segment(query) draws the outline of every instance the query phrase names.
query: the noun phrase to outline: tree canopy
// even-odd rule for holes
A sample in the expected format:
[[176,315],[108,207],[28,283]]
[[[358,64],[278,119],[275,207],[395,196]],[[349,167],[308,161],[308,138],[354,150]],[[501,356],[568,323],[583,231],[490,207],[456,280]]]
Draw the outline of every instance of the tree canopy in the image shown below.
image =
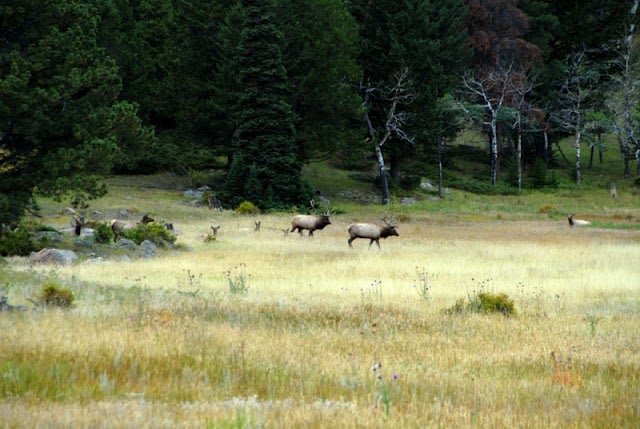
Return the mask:
[[117,158],[129,150],[141,150],[152,141],[152,131],[142,127],[135,104],[118,100],[122,84],[117,66],[96,39],[99,17],[94,8],[87,4],[62,0],[47,2],[17,0],[6,2],[0,9],[0,137],[0,222],[7,224],[15,223],[27,209],[35,208],[33,196],[37,193],[57,197],[71,194],[73,203],[80,206],[88,199],[103,195],[105,190],[97,181],[98,175],[109,173]]
[[[327,0],[216,1],[196,0],[92,0],[87,2],[6,0],[0,8],[0,223],[14,223],[28,210],[34,209],[34,195],[69,196],[78,207],[104,193],[98,178],[114,172],[145,173],[163,170],[184,171],[224,167],[229,170],[221,186],[228,206],[246,198],[263,207],[284,207],[304,203],[310,192],[301,179],[302,164],[321,156],[336,165],[373,167],[375,158],[388,158],[393,184],[418,177],[442,160],[442,138],[456,132],[446,100],[466,96],[465,103],[478,103],[463,90],[470,77],[485,84],[484,92],[495,99],[501,81],[510,95],[494,113],[494,124],[487,127],[488,109],[479,129],[487,134],[487,163],[492,166],[491,184],[501,180],[497,165],[515,159],[532,164],[539,156],[549,166],[552,142],[575,131],[554,121],[565,107],[558,104],[571,59],[581,54],[590,77],[590,97],[580,104],[580,117],[600,119],[584,128],[584,142],[594,141],[589,132],[606,129],[616,134],[625,161],[624,178],[630,177],[630,162],[638,162],[637,70],[637,0],[606,4],[593,0],[582,2],[539,0],[409,0],[405,1]],[[396,117],[402,116],[404,134],[392,132],[383,148],[369,140],[372,126],[378,136],[387,135],[391,107]],[[404,74],[403,91],[411,95],[401,107],[388,96],[398,74]],[[505,80],[504,70],[514,71]]]

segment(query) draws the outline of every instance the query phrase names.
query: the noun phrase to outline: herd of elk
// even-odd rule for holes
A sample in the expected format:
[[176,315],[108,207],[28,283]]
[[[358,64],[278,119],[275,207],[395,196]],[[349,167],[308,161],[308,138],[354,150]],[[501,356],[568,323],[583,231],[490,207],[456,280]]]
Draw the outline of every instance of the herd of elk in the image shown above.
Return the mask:
[[[348,242],[349,247],[352,247],[352,242],[359,238],[369,240],[369,249],[375,241],[379,250],[380,247],[379,239],[399,235],[396,229],[397,225],[393,223],[391,219],[385,216],[383,219],[384,225],[379,225],[372,223],[353,223],[349,225],[347,231],[349,235]],[[315,230],[323,230],[326,226],[331,225],[330,217],[330,211],[327,206],[326,212],[322,214],[302,215],[295,215],[292,220],[291,231],[287,228],[281,230],[285,236],[290,232],[298,231],[301,236],[304,229],[311,238]],[[134,227],[135,223],[114,219],[109,224],[114,236],[114,242],[117,242],[120,238],[124,236],[125,231]],[[75,235],[80,235],[80,232],[85,223],[84,217],[74,216],[74,222],[73,226]],[[570,226],[583,226],[590,225],[591,222],[581,219],[576,219],[572,213],[567,219]],[[216,226],[211,226],[211,233],[207,234],[209,240],[204,241],[215,240],[221,225]],[[156,221],[147,214],[144,214],[142,218],[137,224],[148,224]],[[261,226],[261,221],[254,221],[254,231],[259,233]],[[317,212],[313,199],[310,206]],[[167,224],[167,229],[172,229],[173,224]]]
[[[379,239],[391,236],[400,236],[396,230],[396,225],[392,224],[390,218],[386,217],[382,221],[386,224],[383,226],[369,223],[356,223],[349,225],[348,232],[350,237],[348,241],[349,247],[352,247],[352,242],[357,238],[370,239],[369,247],[375,242],[380,250]],[[314,201],[311,199],[311,208],[317,213],[306,215],[302,214],[293,216],[290,230],[287,228],[281,230],[285,236],[297,230],[301,236],[306,229],[309,237],[313,236],[314,231],[321,230],[332,223],[329,217],[331,213],[328,204],[324,213],[319,214]],[[255,227],[254,231],[260,231],[261,221],[255,221]],[[207,235],[214,237],[217,233],[218,227],[212,227],[214,233]]]

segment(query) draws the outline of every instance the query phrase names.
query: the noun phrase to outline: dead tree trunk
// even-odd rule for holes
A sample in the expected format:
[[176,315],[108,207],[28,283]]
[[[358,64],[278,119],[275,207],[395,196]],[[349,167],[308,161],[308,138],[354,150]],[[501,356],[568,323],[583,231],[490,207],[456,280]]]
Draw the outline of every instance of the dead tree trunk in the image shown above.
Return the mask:
[[443,139],[439,139],[438,142],[438,194],[439,198],[444,199],[443,186],[443,167],[442,156],[444,143]]
[[387,173],[382,148],[388,137],[385,135],[380,141],[376,141],[377,137],[376,130],[372,123],[368,113],[365,113],[365,121],[369,130],[370,138],[374,143],[374,149],[378,166],[380,180],[381,194],[381,204],[386,206],[389,202],[390,196]]
[[[374,148],[380,176],[381,194],[381,204],[385,205],[389,204],[390,196],[387,170],[385,164],[382,148],[387,141],[393,136],[400,140],[407,141],[413,144],[413,138],[408,135],[404,129],[408,120],[407,112],[399,111],[399,106],[411,103],[416,95],[409,91],[410,83],[408,77],[409,71],[406,68],[394,77],[395,81],[394,86],[383,93],[383,98],[390,103],[386,115],[384,126],[384,132],[382,138],[378,139],[377,129],[372,122],[368,113],[365,113],[365,122],[367,126],[371,140],[374,144]],[[369,95],[375,90],[371,89],[366,89],[364,103],[366,107],[370,103]]]
[[548,127],[545,126],[544,131],[543,129],[544,146],[543,151],[544,149],[544,158],[545,164],[548,168],[549,167],[550,159],[550,151],[548,133]]
[[491,147],[490,154],[491,152],[490,173],[490,181],[491,185],[495,185],[497,181],[498,163],[498,148],[497,125],[497,118],[498,110],[496,109],[490,108],[491,118],[490,124],[491,128]]
[[390,196],[387,173],[382,152],[382,144],[376,144],[375,149],[376,157],[378,165],[380,177],[381,193],[381,204],[385,205],[389,204]]
[[518,109],[517,113],[518,132],[517,139],[516,158],[517,166],[518,188],[520,191],[522,188],[522,129],[521,114],[519,110]]
[[[580,144],[581,140],[581,132],[579,128],[576,132],[575,138],[575,142],[576,158],[575,162],[576,176],[576,186],[581,187],[581,148]],[[578,121],[578,126],[580,123]]]

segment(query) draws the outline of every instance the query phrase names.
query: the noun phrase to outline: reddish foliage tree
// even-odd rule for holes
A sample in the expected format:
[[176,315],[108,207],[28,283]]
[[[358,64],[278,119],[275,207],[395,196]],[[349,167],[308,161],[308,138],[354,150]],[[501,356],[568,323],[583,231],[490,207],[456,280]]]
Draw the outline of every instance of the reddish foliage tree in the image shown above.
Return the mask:
[[[517,0],[466,0],[468,11],[466,23],[470,43],[473,49],[473,75],[466,77],[464,83],[472,98],[480,104],[486,106],[487,118],[484,122],[485,130],[488,134],[491,157],[491,183],[495,185],[497,177],[499,142],[498,110],[505,106],[510,106],[518,111],[517,122],[521,126],[521,112],[530,110],[532,106],[525,102],[524,97],[532,88],[529,78],[529,72],[542,58],[542,51],[535,45],[527,41],[524,37],[529,31],[529,17],[517,7]],[[518,146],[518,170],[520,175],[520,140]],[[522,137],[519,128],[518,138]]]
[[515,0],[466,0],[468,12],[466,23],[471,45],[474,49],[473,64],[477,73],[485,74],[495,70],[500,65],[512,65],[519,69],[527,69],[540,60],[542,53],[537,46],[525,40],[524,36],[529,32],[529,20],[526,14],[517,7]]

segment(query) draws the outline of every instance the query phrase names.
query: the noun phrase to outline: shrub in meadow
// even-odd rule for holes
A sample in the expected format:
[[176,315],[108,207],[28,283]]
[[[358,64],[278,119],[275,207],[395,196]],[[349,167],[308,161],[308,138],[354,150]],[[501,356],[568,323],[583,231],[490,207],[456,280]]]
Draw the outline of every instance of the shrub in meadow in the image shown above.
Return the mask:
[[109,243],[113,241],[114,236],[113,232],[111,228],[106,222],[101,222],[96,225],[94,232],[94,238],[95,242],[101,244],[105,244]]
[[74,294],[70,289],[62,287],[60,284],[54,281],[49,281],[44,284],[41,294],[39,295],[37,303],[44,306],[52,306],[66,308],[71,306],[75,298]]
[[444,311],[448,314],[457,315],[467,313],[477,313],[490,314],[499,313],[505,316],[512,316],[516,314],[514,302],[506,294],[502,293],[497,294],[483,291],[468,296],[467,301],[463,298],[457,300],[453,306]]
[[515,314],[514,302],[504,293],[497,294],[486,292],[482,292],[478,294],[479,306],[482,313],[500,313],[506,316],[510,316]]
[[245,215],[252,215],[259,214],[259,210],[255,205],[255,204],[250,201],[246,201],[241,202],[234,210],[235,213]]
[[152,222],[147,224],[138,224],[132,229],[124,232],[124,237],[133,241],[138,245],[147,240],[152,242],[159,246],[163,246],[169,243],[173,243],[176,241],[177,237],[173,234],[163,225],[159,223]]

